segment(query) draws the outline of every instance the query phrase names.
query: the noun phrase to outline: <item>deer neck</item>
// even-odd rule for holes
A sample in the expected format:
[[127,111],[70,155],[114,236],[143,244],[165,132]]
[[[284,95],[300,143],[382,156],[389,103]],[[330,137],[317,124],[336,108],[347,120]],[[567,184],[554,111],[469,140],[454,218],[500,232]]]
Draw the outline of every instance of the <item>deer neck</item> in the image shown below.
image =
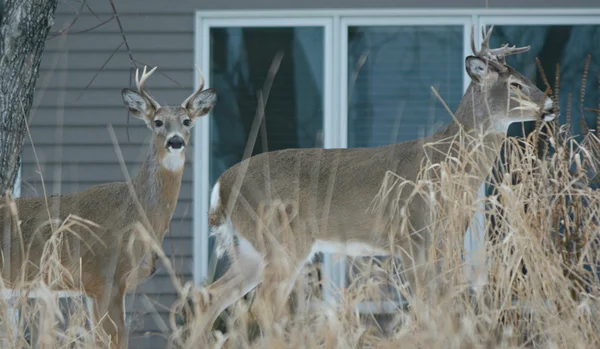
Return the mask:
[[174,154],[167,151],[162,144],[157,144],[152,142],[149,148],[147,156],[141,167],[140,171],[137,176],[133,181],[134,189],[139,201],[156,233],[163,234],[166,230],[174,212],[179,195],[185,159],[185,155],[183,152]]
[[[480,176],[475,176],[472,183],[473,187],[479,187],[492,170],[495,161],[499,154],[508,130],[508,125],[495,126],[487,116],[487,109],[482,101],[480,87],[472,83],[469,87],[454,115],[453,121],[444,129],[432,136],[434,142],[439,141],[435,146],[440,162],[445,160],[447,154],[451,156],[462,158],[458,152],[457,142],[463,142],[459,147],[468,151],[483,143],[485,152],[479,151],[473,154],[474,158],[469,159],[474,161],[465,161],[465,166],[463,170],[473,174],[474,166],[478,168]],[[466,137],[460,137],[461,130],[463,135],[469,135]]]
[[463,132],[473,137],[477,137],[484,135],[483,142],[490,151],[499,151],[508,130],[508,124],[494,124],[492,119],[486,116],[488,113],[488,109],[482,99],[483,94],[481,86],[471,83],[461,101],[454,115],[453,121],[444,129],[438,133],[436,138],[447,138],[456,136],[460,131],[462,127]]

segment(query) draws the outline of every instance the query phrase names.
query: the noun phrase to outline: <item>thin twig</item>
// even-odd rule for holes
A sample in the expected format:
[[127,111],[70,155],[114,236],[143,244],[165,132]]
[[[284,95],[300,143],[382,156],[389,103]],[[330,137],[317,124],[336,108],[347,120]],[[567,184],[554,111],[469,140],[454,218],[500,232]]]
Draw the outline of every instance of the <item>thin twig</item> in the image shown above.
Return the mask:
[[101,20],[101,19],[96,13],[89,5],[86,1],[86,7],[90,12],[91,13],[99,20]]
[[[86,33],[98,28],[108,23],[114,19],[115,17],[116,16],[112,16],[107,19],[91,27],[74,32],[70,32],[67,34],[72,35]],[[60,36],[61,35],[57,35],[53,37]],[[49,41],[51,39],[50,37]]]
[[79,96],[78,96],[74,102],[75,105],[78,101],[83,95],[87,90],[99,74],[109,62],[122,46],[123,46],[124,42],[121,42],[111,54],[108,58],[103,64],[86,86]]
[[114,0],[109,0],[109,2],[113,11],[113,15],[114,15],[119,27],[120,32],[123,39],[123,43],[125,44],[129,57],[131,66],[132,66],[132,70],[131,70],[133,73],[133,68],[137,68],[137,66],[133,57],[132,51],[127,40],[126,35],[124,30],[120,19],[119,14],[114,3]]

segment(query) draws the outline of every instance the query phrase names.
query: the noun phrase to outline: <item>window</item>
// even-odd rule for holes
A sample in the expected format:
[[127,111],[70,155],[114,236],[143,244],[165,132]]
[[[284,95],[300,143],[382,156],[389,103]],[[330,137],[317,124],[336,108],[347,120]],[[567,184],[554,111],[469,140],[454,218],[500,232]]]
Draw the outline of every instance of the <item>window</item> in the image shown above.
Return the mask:
[[[196,129],[197,153],[195,163],[195,279],[198,284],[206,276],[208,256],[207,213],[210,188],[220,173],[241,159],[256,106],[256,90],[261,88],[269,65],[276,51],[284,50],[285,57],[274,84],[267,108],[267,141],[259,134],[252,154],[264,151],[292,147],[371,147],[409,140],[431,134],[449,122],[451,117],[429,89],[434,86],[450,109],[455,110],[470,80],[464,69],[464,58],[471,53],[470,43],[471,25],[475,26],[477,35],[481,25],[495,24],[491,44],[531,45],[530,52],[506,59],[510,65],[544,88],[534,58],[539,58],[552,85],[554,79],[556,62],[561,64],[560,108],[566,110],[567,94],[573,94],[572,116],[574,131],[579,132],[581,78],[587,56],[591,54],[584,108],[597,108],[600,103],[600,11],[596,9],[538,10],[532,16],[515,9],[393,10],[340,10],[239,11],[198,12],[197,31],[198,61],[220,94],[220,102]],[[323,267],[324,282],[344,287],[352,280],[352,274],[361,259],[336,259],[325,256]],[[476,266],[483,261],[474,258],[485,230],[482,225],[472,225],[465,235],[466,265]],[[586,113],[589,128],[596,128],[596,114]],[[523,125],[517,124],[510,128],[509,135],[520,136]],[[484,218],[476,214],[472,222],[482,224]],[[525,133],[534,128],[532,122],[525,126]],[[398,295],[388,294],[396,302]],[[481,37],[475,35],[476,45]],[[562,123],[567,114],[561,114]]]
[[410,140],[433,133],[435,129],[446,125],[451,121],[451,117],[429,88],[434,87],[453,111],[457,108],[463,93],[463,26],[457,25],[425,26],[348,26],[348,35],[348,147],[373,147]]

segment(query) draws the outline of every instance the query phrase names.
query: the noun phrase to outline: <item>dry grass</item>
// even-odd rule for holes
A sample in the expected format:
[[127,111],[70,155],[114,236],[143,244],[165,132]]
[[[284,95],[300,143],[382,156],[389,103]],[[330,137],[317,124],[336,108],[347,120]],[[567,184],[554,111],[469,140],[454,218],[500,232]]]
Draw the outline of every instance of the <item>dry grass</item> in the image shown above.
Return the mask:
[[[589,172],[597,173],[599,140],[591,133],[577,139],[570,134],[567,127],[552,125],[541,130],[549,141],[551,152],[539,157],[535,134],[525,140],[508,139],[505,145],[505,171],[493,179],[497,191],[488,198],[484,211],[488,228],[486,247],[488,259],[487,282],[472,291],[465,275],[463,233],[470,218],[478,208],[477,193],[466,189],[477,171],[470,166],[476,157],[485,156],[483,141],[461,134],[454,141],[461,150],[458,156],[438,167],[424,163],[421,179],[410,184],[390,173],[375,203],[387,205],[398,213],[389,223],[390,233],[401,233],[406,223],[402,214],[403,207],[393,200],[402,189],[431,199],[431,220],[438,243],[432,261],[442,272],[435,285],[438,297],[426,307],[417,305],[397,278],[394,288],[412,304],[406,309],[398,308],[385,329],[375,328],[367,316],[357,313],[356,306],[366,300],[383,298],[380,281],[358,274],[361,280],[340,291],[341,301],[337,309],[302,294],[294,309],[276,296],[282,287],[279,274],[289,273],[287,259],[295,255],[289,248],[273,248],[278,254],[266,282],[258,288],[251,302],[238,302],[225,317],[226,336],[217,331],[208,340],[213,345],[230,348],[275,348],[288,347],[319,348],[482,348],[597,348],[600,342],[600,323],[597,316],[600,281],[597,276],[600,192],[588,188]],[[202,321],[202,302],[199,297],[182,330],[181,347],[194,348],[200,344],[195,339],[205,331]],[[288,236],[284,213],[266,220],[274,223],[264,229],[266,238],[276,236],[279,243]],[[393,263],[373,264],[370,269],[389,268]]]
[[[438,242],[431,261],[441,272],[433,286],[438,296],[425,307],[411,298],[397,271],[401,269],[392,261],[364,263],[347,289],[331,291],[340,296],[338,305],[324,303],[311,287],[306,287],[308,276],[304,275],[298,280],[293,303],[279,296],[295,255],[292,244],[283,243],[292,236],[283,202],[265,206],[261,216],[265,224],[260,229],[276,263],[269,265],[264,283],[245,300],[239,301],[222,316],[218,331],[209,332],[205,327],[202,290],[189,283],[181,284],[160,245],[152,246],[169,272],[180,299],[172,308],[169,325],[171,332],[170,342],[176,348],[197,348],[207,344],[214,348],[521,348],[597,348],[600,344],[600,323],[598,315],[600,284],[597,274],[600,192],[589,188],[590,176],[597,173],[600,162],[600,141],[592,132],[576,138],[567,125],[548,124],[526,139],[507,139],[504,160],[491,182],[497,190],[486,199],[483,211],[487,231],[485,245],[487,256],[486,282],[474,289],[470,287],[465,270],[463,239],[469,220],[480,208],[476,193],[467,184],[481,174],[473,164],[487,156],[483,139],[461,134],[453,140],[458,155],[438,166],[432,166],[426,158],[419,181],[407,182],[390,172],[373,206],[384,205],[395,213],[388,224],[390,235],[401,234],[407,227],[402,205],[395,199],[403,189],[431,200],[431,225]],[[10,309],[16,309],[5,300],[0,301],[1,348],[95,348],[85,303],[80,299],[73,299],[68,318],[63,316],[64,308],[50,288],[69,279],[57,256],[61,237],[72,224],[88,224],[76,216],[58,226],[48,245],[42,268],[45,272],[36,281],[17,285],[20,289],[35,289],[38,294],[35,303],[22,296],[16,303],[20,316],[17,324],[11,323]],[[383,300],[391,294],[381,290],[385,281],[396,296],[408,299],[410,306],[398,308],[380,329],[371,317],[355,310],[365,300]],[[537,139],[549,140],[540,155]],[[147,233],[140,237],[152,244]],[[102,329],[93,331],[102,338]],[[490,168],[495,160],[488,158]],[[429,144],[432,152],[437,144]],[[33,331],[26,324],[35,324]]]

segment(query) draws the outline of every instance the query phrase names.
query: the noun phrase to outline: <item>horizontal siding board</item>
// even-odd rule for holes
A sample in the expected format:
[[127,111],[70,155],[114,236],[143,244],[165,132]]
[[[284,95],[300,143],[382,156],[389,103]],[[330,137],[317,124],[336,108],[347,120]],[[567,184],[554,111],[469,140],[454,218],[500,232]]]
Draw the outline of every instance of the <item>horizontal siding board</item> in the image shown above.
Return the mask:
[[[163,249],[170,257],[175,259],[184,258],[193,258],[193,235],[191,231],[192,227],[192,222],[190,218],[182,220],[182,223],[172,223],[170,227],[170,232],[166,235],[162,245]],[[175,237],[183,234],[188,235],[185,237]],[[188,273],[192,274],[193,270],[189,268]],[[176,217],[174,221],[178,220]]]
[[[49,162],[58,163],[56,162],[71,163],[118,163],[118,158],[112,144],[101,145],[95,144],[89,144],[69,145],[61,146],[62,150],[62,154],[57,154],[56,146],[52,143],[37,140],[35,143],[36,151],[41,163]],[[144,146],[133,144],[119,144],[120,149],[126,162],[135,161],[141,161],[145,158],[146,150]],[[103,133],[107,133],[106,129],[98,128],[99,137],[104,137]],[[31,144],[25,144],[24,148],[31,153]],[[190,157],[191,153],[186,156]]]
[[144,294],[157,294],[174,293],[176,288],[173,285],[172,280],[170,275],[160,274],[162,275],[155,275],[138,286],[137,292]]
[[[61,89],[76,90],[80,93],[89,85],[89,89],[105,89],[114,90],[116,94],[120,94],[121,89],[129,86],[130,74],[129,68],[120,70],[103,70],[96,75],[97,70],[81,71],[75,71],[57,72],[54,70],[41,72],[38,82],[37,91],[53,89],[57,88]],[[174,71],[166,70],[159,67],[148,82],[148,88],[154,90],[158,88],[182,88],[186,90],[188,94],[192,94],[194,85],[193,76],[193,67],[187,67],[187,69]],[[135,85],[132,79],[132,87]]]
[[[102,53],[107,52],[111,52],[117,48],[123,42],[123,38],[120,33],[93,33],[95,34],[86,36],[78,35],[68,36],[63,40],[52,40],[47,43],[44,53],[64,53],[72,55],[77,53],[96,52]],[[168,52],[172,50],[173,53],[193,51],[194,37],[194,32],[178,33],[178,39],[173,41],[173,34],[153,34],[150,36],[147,34],[127,34],[127,42],[133,53],[142,52],[156,52],[157,49]]]
[[[117,106],[122,106],[121,113],[122,117],[126,118],[127,113],[125,109],[121,93],[121,89],[129,86],[125,84],[122,88],[106,89],[89,89],[81,95],[82,90],[78,89],[71,90],[57,89],[48,89],[44,91],[37,100],[40,106],[50,106],[61,107],[65,105],[77,105],[83,107],[92,107],[99,104]],[[149,80],[147,84],[147,92],[156,99],[156,101],[162,105],[179,105],[194,91],[190,89],[173,87],[171,88],[153,88]]]
[[[52,142],[53,144],[72,145],[77,145],[81,143],[111,145],[111,140],[107,128],[103,133],[106,135],[98,134],[98,126],[92,127],[88,127],[64,123],[63,125],[51,126],[38,126],[30,132],[34,145],[40,144],[36,140],[43,140],[42,144],[45,142]],[[152,138],[151,131],[140,121],[134,118],[135,124],[130,125],[128,129],[124,126],[113,126],[115,133],[120,144],[131,144],[136,145],[141,148],[146,147]],[[129,133],[131,143],[127,139],[127,133]]]
[[[93,31],[88,35],[68,35],[63,38],[46,41],[45,53],[54,53],[56,52],[72,54],[82,52],[110,52],[114,50],[123,42],[123,38],[119,32],[105,33]],[[187,31],[174,34],[172,33],[154,33],[150,35],[146,33],[127,33],[126,37],[129,46],[133,53],[140,52],[157,52],[157,43],[160,43],[160,50],[166,52],[173,50],[175,52],[186,52],[193,51],[193,42],[194,38],[193,25]],[[177,40],[173,40],[173,35],[177,35]]]
[[[193,272],[193,260],[192,256],[183,256],[175,255],[171,257],[170,256],[169,260],[174,271],[176,275],[191,275]],[[169,273],[167,268],[161,262],[158,266],[157,273],[151,278],[158,278],[169,277]],[[171,283],[170,279],[168,283]],[[143,284],[146,284],[149,280],[148,281]]]
[[[124,32],[128,35],[129,41],[129,35],[143,33],[147,35],[150,40],[155,33],[166,34],[177,34],[185,32],[193,32],[194,28],[194,19],[193,10],[192,13],[184,14],[160,14],[134,13],[120,13],[120,17]],[[112,13],[108,13],[98,14],[99,19],[90,12],[86,10],[81,14],[76,22],[70,27],[69,31],[60,36],[51,37],[47,42],[62,40],[66,37],[85,36],[91,36],[101,34],[121,34],[117,21],[113,19],[107,22],[101,26],[84,33],[78,33],[96,26],[108,20],[112,17]],[[68,12],[62,12],[57,14],[53,30],[58,30],[67,26],[72,22],[75,14]]]
[[[83,69],[96,71],[106,63],[105,67],[112,68],[129,68],[129,54],[122,48],[109,60],[112,50],[107,50],[104,54],[100,53],[80,52],[73,53],[65,52],[49,52],[45,54],[40,66],[43,69],[54,69],[57,64],[54,60],[67,60],[69,69]],[[158,67],[164,69],[187,67],[193,67],[193,46],[189,51],[181,52],[166,52],[158,48],[150,52],[146,51],[133,53],[136,60],[145,64]]]
[[[48,107],[39,107],[31,112],[30,119],[32,124],[32,128],[39,127],[55,126],[59,124],[59,117],[63,124],[71,126],[90,126],[94,127],[101,132],[107,132],[107,124],[112,124],[114,128],[127,126],[128,118],[125,107],[122,103],[119,105],[103,105],[84,107],[77,105],[67,105],[63,108],[57,108],[56,105]],[[129,114],[129,128],[138,127],[145,124],[140,120],[136,119],[133,115]],[[120,136],[118,131],[116,135]]]
[[151,298],[141,292],[137,294],[128,294],[125,301],[126,310],[130,313],[148,313],[156,311],[156,312],[161,313],[168,311],[168,308],[178,299],[178,295],[175,293],[168,293],[157,295]]

